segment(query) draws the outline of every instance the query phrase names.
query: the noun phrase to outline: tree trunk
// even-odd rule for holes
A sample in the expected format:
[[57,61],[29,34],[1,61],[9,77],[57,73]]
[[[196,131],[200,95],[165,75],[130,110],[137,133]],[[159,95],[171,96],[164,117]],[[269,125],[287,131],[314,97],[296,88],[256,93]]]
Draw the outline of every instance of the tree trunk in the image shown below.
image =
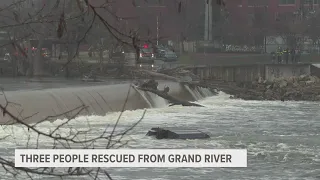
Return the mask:
[[43,38],[40,38],[39,41],[37,48],[36,55],[35,53],[33,64],[33,75],[36,76],[44,76],[45,74],[43,69],[44,65],[44,60],[42,56],[42,52],[43,42],[44,42]]
[[[25,64],[27,66],[26,75],[27,76],[33,76],[33,64],[34,58],[32,54],[32,49],[30,41],[28,41],[28,46],[27,44],[28,51],[27,55],[28,57],[25,63],[22,64]],[[22,61],[24,61],[23,59]]]
[[75,51],[75,45],[73,44],[68,44],[67,46],[68,54],[67,65],[65,67],[65,77],[68,78],[70,77],[69,66],[71,63],[76,52]]
[[153,93],[164,99],[168,100],[171,105],[169,106],[178,105],[186,106],[190,106],[205,107],[199,104],[193,103],[187,101],[181,100],[169,95],[167,92],[161,91],[157,89],[146,88],[142,87],[137,87],[138,89],[149,92]]
[[180,55],[181,55],[185,52],[184,45],[184,38],[182,33],[181,32],[179,40],[180,48]]
[[12,56],[14,57],[11,57],[12,68],[13,72],[13,77],[19,76],[18,75],[18,63],[16,57]]
[[103,48],[100,48],[99,51],[99,61],[100,71],[102,74],[103,70]]

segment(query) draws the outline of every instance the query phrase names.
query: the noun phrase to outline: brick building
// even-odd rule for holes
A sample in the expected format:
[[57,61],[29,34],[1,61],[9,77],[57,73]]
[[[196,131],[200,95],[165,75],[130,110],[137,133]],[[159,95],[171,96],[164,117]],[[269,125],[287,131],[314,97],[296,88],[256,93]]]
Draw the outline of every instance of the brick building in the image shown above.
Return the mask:
[[[154,40],[158,33],[161,39],[168,40],[178,41],[182,39],[190,41],[194,41],[203,40],[205,30],[205,6],[206,0],[125,0],[109,0],[109,9],[111,13],[109,13],[104,9],[97,10],[106,18],[110,18],[111,23],[115,16],[120,17],[121,21],[114,21],[113,24],[122,30],[128,31],[132,29],[139,29],[140,35],[149,39]],[[302,7],[306,12],[310,9],[318,9],[320,0],[229,0],[224,0],[226,4],[226,9],[228,13],[228,22],[221,26],[218,24],[220,12],[218,8],[213,8],[212,20],[214,28],[212,32],[214,39],[222,37],[227,40],[228,36],[232,40],[236,40],[233,35],[237,36],[247,43],[251,37],[252,44],[258,44],[255,42],[261,42],[262,35],[274,35],[276,27],[279,23],[283,23],[297,17]],[[106,2],[105,0],[90,0],[91,5],[98,6]],[[181,2],[181,8],[179,11],[179,2]]]
[[[318,29],[314,23],[310,25],[311,21],[308,20],[312,15],[316,15],[320,4],[320,0],[227,0],[227,9],[229,12],[228,22],[229,26],[224,30],[231,35],[233,40],[239,39],[246,43],[253,45],[267,46],[267,50],[270,46],[274,49],[279,46],[295,46],[298,42],[305,45],[302,46],[308,47],[306,41],[313,31],[318,31]],[[310,27],[310,29],[306,29]]]
[[[204,13],[204,0],[155,0],[136,0],[132,1],[124,0],[114,0],[114,2],[110,3],[110,8],[115,15],[122,19],[118,24],[120,26],[128,30],[133,29],[139,29],[140,34],[145,37],[155,38],[157,33],[157,26],[158,28],[159,36],[163,39],[168,40],[168,39],[176,41],[184,37],[190,40],[198,40],[203,39]],[[103,0],[91,0],[91,4],[98,5],[106,2]],[[110,14],[104,12],[106,17],[111,15]],[[179,2],[181,2],[181,7],[179,10]]]
[[227,0],[227,9],[230,14],[230,23],[236,25],[241,24],[245,24],[250,26],[254,28],[254,19],[257,19],[257,21],[262,21],[256,16],[264,16],[263,22],[259,23],[264,23],[267,27],[271,28],[275,25],[280,21],[283,23],[290,20],[295,19],[300,17],[302,12],[306,13],[318,9],[320,2],[320,0]]

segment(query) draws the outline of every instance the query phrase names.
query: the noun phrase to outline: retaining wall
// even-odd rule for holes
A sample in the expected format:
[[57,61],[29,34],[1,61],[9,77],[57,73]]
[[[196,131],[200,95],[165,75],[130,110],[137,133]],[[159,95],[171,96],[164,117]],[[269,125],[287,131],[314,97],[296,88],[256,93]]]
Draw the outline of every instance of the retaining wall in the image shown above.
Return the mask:
[[310,65],[306,64],[291,64],[287,65],[266,65],[265,68],[265,79],[272,80],[282,77],[286,78],[289,77],[304,75],[310,75],[311,73],[310,69]]
[[[6,106],[7,99],[12,103],[8,105],[7,110],[15,116],[28,123],[35,123],[50,117],[47,120],[63,119],[67,117],[72,117],[78,115],[89,115],[93,114],[98,115],[104,115],[108,112],[115,112],[125,110],[133,110],[146,108],[150,108],[148,103],[137,90],[131,87],[131,84],[125,83],[127,84],[104,85],[98,86],[74,87],[60,88],[37,90],[5,91],[6,96],[0,96],[0,102],[2,106]],[[176,98],[193,101],[195,100],[190,92],[184,87],[178,83],[166,81],[159,81],[158,89],[162,89],[166,86],[170,87],[169,94],[176,97]],[[9,124],[15,121],[8,115],[0,113],[0,124]],[[163,99],[155,95],[150,98],[156,101],[164,101]],[[81,110],[81,105],[85,105],[85,109]]]
[[284,77],[288,77],[304,75],[311,75],[311,69],[310,71],[311,65],[309,64],[266,64],[262,65],[258,64],[256,65],[248,65],[226,66],[203,66],[193,67],[194,71],[201,79],[220,80],[231,82],[245,82],[257,80],[260,77],[267,80],[273,80],[277,78]]

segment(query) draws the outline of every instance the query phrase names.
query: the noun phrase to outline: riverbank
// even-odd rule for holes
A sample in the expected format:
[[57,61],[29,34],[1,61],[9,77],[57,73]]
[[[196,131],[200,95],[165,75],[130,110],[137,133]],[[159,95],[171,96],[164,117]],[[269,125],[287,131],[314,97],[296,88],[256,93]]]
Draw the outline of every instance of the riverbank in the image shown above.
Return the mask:
[[174,69],[164,70],[159,72],[179,79],[188,84],[209,88],[213,91],[222,91],[230,95],[230,98],[236,99],[251,100],[266,100],[273,101],[271,100],[292,101],[320,101],[320,79],[316,76],[306,75],[294,76],[286,78],[276,78],[272,80],[266,80],[261,77],[256,79],[256,80],[244,82],[239,82],[215,80],[200,80],[200,78],[191,71],[182,67]]
[[315,76],[309,76],[303,75],[299,77],[281,78],[270,81],[260,79],[256,81],[243,83],[209,81],[204,82],[200,83],[207,86],[212,89],[217,89],[222,91],[231,95],[230,98],[236,99],[251,100],[270,100],[293,101],[320,101],[320,79]]
[[[145,80],[147,79],[162,80],[187,83],[186,84],[210,88],[212,90],[219,90],[231,95],[231,98],[250,100],[280,100],[285,101],[289,100],[294,101],[320,101],[320,79],[315,76],[310,76],[302,75],[298,77],[278,78],[271,81],[260,78],[251,82],[244,82],[240,83],[212,80],[208,80],[204,81],[189,68],[183,67],[179,67],[171,69],[164,69],[157,72],[145,70],[134,67],[125,67],[118,69],[117,67],[101,73],[97,71],[92,71],[86,75],[82,75],[82,78],[77,78],[77,82],[81,81],[84,83],[91,83],[91,85],[100,84],[105,84],[106,82],[115,81],[112,79],[121,79],[122,81],[135,80]],[[33,81],[25,82],[25,84],[36,83],[42,84],[42,80],[38,81]],[[52,87],[52,83],[47,83],[49,87]],[[40,90],[45,86],[41,85]]]

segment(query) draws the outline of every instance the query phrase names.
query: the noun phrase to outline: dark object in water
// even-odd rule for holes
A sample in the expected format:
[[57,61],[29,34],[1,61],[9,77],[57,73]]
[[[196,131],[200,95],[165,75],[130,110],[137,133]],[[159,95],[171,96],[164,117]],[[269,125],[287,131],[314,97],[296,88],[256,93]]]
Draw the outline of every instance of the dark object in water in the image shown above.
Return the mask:
[[158,139],[203,139],[210,138],[210,136],[205,133],[200,131],[196,129],[192,129],[176,128],[152,128],[152,129],[148,131],[147,136],[154,136]]
[[155,90],[157,90],[158,84],[158,82],[153,79],[152,79],[150,80],[149,80],[145,82],[140,86],[143,88],[147,88]]

